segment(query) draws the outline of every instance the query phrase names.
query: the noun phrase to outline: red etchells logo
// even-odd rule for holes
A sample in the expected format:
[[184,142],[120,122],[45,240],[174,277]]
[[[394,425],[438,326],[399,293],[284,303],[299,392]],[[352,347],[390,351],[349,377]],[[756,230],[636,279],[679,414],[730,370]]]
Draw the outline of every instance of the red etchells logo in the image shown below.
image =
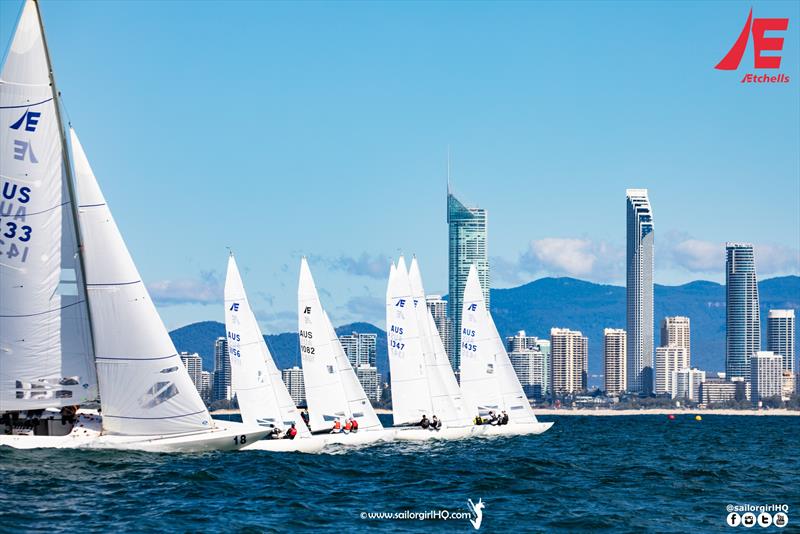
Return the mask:
[[[751,8],[744,26],[739,36],[725,57],[714,67],[719,70],[734,70],[738,69],[744,54],[751,31],[753,36],[754,69],[780,69],[781,55],[769,56],[762,56],[763,51],[779,51],[783,49],[784,39],[780,37],[765,37],[765,31],[785,31],[788,27],[788,18],[759,18],[753,19]],[[789,83],[789,76],[781,73],[772,76],[766,75],[746,74],[740,83]]]

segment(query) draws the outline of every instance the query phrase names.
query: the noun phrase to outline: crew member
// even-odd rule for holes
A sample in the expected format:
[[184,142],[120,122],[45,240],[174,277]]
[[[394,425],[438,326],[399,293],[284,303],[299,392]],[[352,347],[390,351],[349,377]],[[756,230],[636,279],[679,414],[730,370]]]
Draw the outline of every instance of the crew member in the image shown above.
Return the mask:
[[352,428],[351,427],[351,432],[357,432],[358,430],[358,422],[355,418],[351,418]]
[[426,414],[424,414],[420,422],[419,421],[419,426],[424,429],[428,429],[430,425],[430,421],[427,418]]
[[293,440],[296,436],[298,431],[297,430],[295,426],[295,423],[292,423],[290,428],[289,428],[284,436],[284,439],[288,439]]
[[341,420],[340,419],[336,419],[332,428],[331,433],[340,433],[342,430]]
[[310,429],[310,417],[307,409],[303,409],[301,412],[301,417],[304,422],[309,429]]
[[442,424],[435,414],[432,416],[431,427],[434,430],[438,430],[441,428]]

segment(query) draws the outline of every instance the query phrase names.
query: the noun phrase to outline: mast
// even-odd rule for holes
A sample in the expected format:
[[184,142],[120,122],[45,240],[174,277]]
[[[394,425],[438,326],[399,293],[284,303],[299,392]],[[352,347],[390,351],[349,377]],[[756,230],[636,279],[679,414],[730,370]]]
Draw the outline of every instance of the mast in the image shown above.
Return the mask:
[[65,170],[68,192],[71,202],[71,209],[78,252],[78,259],[81,271],[81,282],[83,286],[83,294],[85,298],[85,307],[89,329],[89,338],[96,375],[99,378],[95,356],[95,347],[94,328],[88,298],[88,289],[86,285],[86,274],[82,233],[79,218],[77,196],[75,190],[71,161],[69,155],[68,146],[61,114],[60,95],[56,85],[50,54],[38,0],[32,0],[36,9],[48,71],[56,118],[62,149],[62,157]]

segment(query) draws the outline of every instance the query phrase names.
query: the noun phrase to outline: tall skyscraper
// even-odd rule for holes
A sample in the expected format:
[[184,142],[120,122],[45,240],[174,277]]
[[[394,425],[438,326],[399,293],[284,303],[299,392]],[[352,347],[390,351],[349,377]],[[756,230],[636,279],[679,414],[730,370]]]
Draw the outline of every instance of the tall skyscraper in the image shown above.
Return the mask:
[[689,369],[687,349],[676,345],[671,345],[666,347],[659,347],[656,349],[655,366],[655,394],[661,394],[670,393],[672,390],[672,377],[674,372]]
[[583,392],[587,389],[588,375],[588,339],[579,331],[574,331],[563,328],[551,328],[551,386],[554,396]]
[[550,345],[549,341],[541,340],[534,336],[527,336],[524,331],[519,331],[516,335],[506,338],[506,346],[512,366],[527,396],[538,398],[544,397],[549,392],[549,349]]
[[306,398],[304,384],[303,369],[297,366],[293,366],[295,367],[284,369],[281,372],[283,381],[286,386],[295,405],[301,406],[306,404]]
[[652,211],[646,189],[628,189],[626,193],[627,201],[627,253],[626,260],[627,284],[627,356],[626,371],[627,391],[649,393],[653,390],[654,306],[653,302],[654,228]]
[[228,355],[228,346],[226,337],[219,337],[215,342],[215,352],[214,389],[213,400],[229,400],[232,398],[230,361]]
[[456,372],[460,369],[461,319],[463,300],[463,292],[471,265],[476,265],[487,308],[489,308],[489,263],[487,249],[487,211],[481,208],[467,208],[448,189],[447,202],[447,220],[449,228],[449,283],[448,308],[453,331],[450,359],[451,364]]
[[660,346],[665,347],[672,345],[682,347],[686,349],[687,367],[691,367],[691,349],[690,320],[688,317],[678,316],[668,316],[663,319],[661,325],[661,341]]
[[447,301],[442,299],[440,295],[428,295],[426,298],[426,304],[428,309],[432,316],[448,357],[449,358],[453,351],[452,336],[452,323],[447,314]]
[[375,367],[376,361],[377,334],[352,332],[352,334],[339,336],[339,340],[351,364],[354,369],[362,365],[366,365]]
[[616,329],[606,328],[604,331],[604,388],[607,395],[617,395],[625,391],[626,385],[626,374],[627,334],[624,329]]
[[782,362],[782,356],[768,351],[756,351],[750,358],[751,401],[755,404],[759,402],[782,394],[783,381]]
[[729,380],[735,377],[740,377],[750,381],[750,359],[753,354],[761,349],[761,339],[759,301],[753,246],[746,243],[727,243],[726,248],[726,376]]
[[774,309],[768,311],[767,330],[767,350],[781,355],[783,359],[782,364],[784,371],[794,372],[795,368],[795,310],[782,310]]
[[202,393],[202,360],[199,354],[195,353],[182,352],[178,355],[186,368],[191,379],[199,393]]

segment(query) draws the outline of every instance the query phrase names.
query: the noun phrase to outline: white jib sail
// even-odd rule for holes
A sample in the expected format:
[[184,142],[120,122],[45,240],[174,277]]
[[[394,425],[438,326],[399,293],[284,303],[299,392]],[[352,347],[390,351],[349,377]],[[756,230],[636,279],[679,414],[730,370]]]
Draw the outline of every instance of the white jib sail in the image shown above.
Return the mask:
[[[364,403],[366,396],[358,383],[359,392],[349,379],[346,389],[342,379],[344,366],[339,353],[343,351],[333,328],[323,310],[319,298],[307,261],[303,257],[301,264],[298,292],[298,328],[305,390],[312,431],[322,431],[332,428],[335,420],[342,418],[356,417],[362,430],[374,426],[381,426],[369,402]],[[358,409],[353,411],[352,404]]]
[[461,332],[461,388],[470,405],[476,406],[484,415],[488,411],[506,411],[511,422],[536,422],[536,418],[513,368],[493,320],[486,307],[475,266],[470,269],[464,292]]
[[97,182],[75,132],[70,130],[79,208],[79,219],[84,240],[84,260],[87,287],[95,344],[95,354],[100,392],[104,431],[111,434],[130,435],[162,435],[206,430],[212,427],[212,420],[174,346],[141,279]]
[[97,386],[84,282],[80,261],[72,195],[69,188],[68,158],[49,76],[50,69],[36,5],[30,0],[24,6],[0,76],[0,412],[80,404],[97,398]]
[[425,359],[416,311],[404,259],[400,257],[396,268],[392,264],[386,295],[386,317],[387,341],[391,383],[393,421],[395,425],[418,423],[424,414],[430,419],[435,412],[426,372]]
[[462,426],[471,426],[475,408],[469,409],[463,396],[448,358],[442,341],[433,319],[427,307],[424,289],[417,259],[413,257],[409,270],[409,283],[420,328],[421,337],[423,341],[422,345],[425,352],[425,362],[433,408],[433,412],[440,418],[445,426],[455,427]]
[[236,395],[243,423],[264,426],[272,425],[285,431],[294,423],[300,437],[310,436],[310,432],[302,420],[273,360],[249,303],[238,268],[232,253],[229,258],[224,292],[225,318],[229,357],[231,365],[231,382],[233,391]]

